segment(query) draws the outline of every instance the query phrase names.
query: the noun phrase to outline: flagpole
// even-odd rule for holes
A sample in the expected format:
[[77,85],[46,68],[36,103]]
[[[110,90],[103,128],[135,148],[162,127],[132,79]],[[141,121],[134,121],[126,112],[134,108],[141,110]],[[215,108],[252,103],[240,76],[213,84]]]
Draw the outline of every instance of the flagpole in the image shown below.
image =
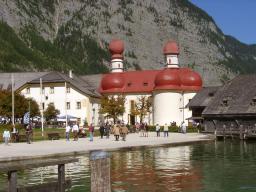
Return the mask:
[[30,124],[30,119],[31,115],[30,110],[31,106],[30,108],[30,100],[28,101],[29,103],[29,126]]
[[11,85],[12,93],[12,118],[13,132],[16,132],[15,123],[14,112],[15,114],[14,106],[15,108],[14,97],[14,76],[12,72],[11,77],[11,81],[12,87]]
[[43,107],[43,89],[42,82],[42,78],[40,78],[40,89],[41,103],[41,126],[42,136],[44,136],[44,122]]
[[65,114],[66,120],[65,118],[66,122],[66,128],[68,126],[68,122],[67,113],[67,84],[65,81],[65,106],[64,104],[65,108]]

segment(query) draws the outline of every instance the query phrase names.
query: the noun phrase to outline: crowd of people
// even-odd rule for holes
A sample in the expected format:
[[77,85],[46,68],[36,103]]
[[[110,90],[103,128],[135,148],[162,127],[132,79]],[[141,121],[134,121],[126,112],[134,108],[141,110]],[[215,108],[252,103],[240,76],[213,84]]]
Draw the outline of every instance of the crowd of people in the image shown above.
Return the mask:
[[[126,141],[127,134],[130,133],[135,132],[133,133],[138,133],[140,137],[148,137],[149,135],[150,128],[147,123],[138,123],[138,122],[133,126],[126,125],[125,123],[121,121],[117,121],[117,123],[111,123],[107,122],[105,123],[101,123],[99,129],[100,137],[102,140],[105,136],[106,140],[110,138],[110,134],[114,134],[115,141],[120,141],[118,140]],[[73,138],[74,141],[78,141],[79,136],[80,137],[86,137],[87,135],[85,128],[79,128],[79,124],[77,123],[70,123],[66,126],[65,133],[66,141],[70,141],[70,136],[72,132]],[[161,136],[161,132],[163,132],[163,137],[169,137],[169,127],[173,125],[176,122],[171,122],[169,126],[168,126],[166,122],[162,128],[159,124],[156,124],[155,128],[156,136],[159,137]],[[30,144],[32,140],[33,130],[31,126],[27,124],[26,129],[26,139],[28,144]],[[93,141],[94,136],[95,128],[93,124],[90,124],[88,128],[89,137],[89,141]],[[7,129],[3,134],[3,139],[6,145],[8,145],[10,138],[10,133]],[[184,122],[182,122],[179,132],[186,134],[186,126]],[[151,127],[151,131],[153,131],[152,129]]]

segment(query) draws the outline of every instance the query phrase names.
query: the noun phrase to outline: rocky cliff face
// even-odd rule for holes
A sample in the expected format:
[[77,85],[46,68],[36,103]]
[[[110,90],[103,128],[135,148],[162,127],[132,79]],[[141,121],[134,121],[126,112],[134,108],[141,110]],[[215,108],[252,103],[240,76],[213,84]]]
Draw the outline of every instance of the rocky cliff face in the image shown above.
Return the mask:
[[[186,0],[93,0],[0,0],[0,16],[3,22],[8,24],[15,32],[20,40],[36,55],[36,59],[26,59],[27,64],[24,70],[66,70],[71,68],[80,74],[105,72],[108,66],[109,60],[109,55],[107,51],[107,44],[113,38],[119,38],[124,40],[126,48],[125,55],[127,69],[156,69],[163,68],[162,62],[164,62],[162,52],[162,48],[165,42],[169,39],[174,39],[179,43],[181,52],[180,55],[180,62],[181,66],[189,66],[200,72],[204,79],[205,85],[215,85],[231,78],[238,73],[256,72],[256,51],[255,46],[251,46],[241,43],[235,39],[224,35],[216,25],[212,18],[203,11]],[[19,62],[11,63],[14,70],[19,68]],[[40,64],[41,59],[44,64],[43,68]],[[8,68],[5,66],[2,70]]]

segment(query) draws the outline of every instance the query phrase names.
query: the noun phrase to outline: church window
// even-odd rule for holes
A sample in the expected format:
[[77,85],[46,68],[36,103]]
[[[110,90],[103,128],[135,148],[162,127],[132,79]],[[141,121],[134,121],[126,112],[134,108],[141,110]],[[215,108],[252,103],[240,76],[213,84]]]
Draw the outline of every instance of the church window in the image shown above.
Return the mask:
[[50,87],[50,94],[54,94],[54,87]]
[[136,101],[132,100],[130,102],[130,110],[133,111],[135,107],[135,102]]
[[30,94],[30,88],[28,86],[26,89],[26,94]]
[[168,60],[168,64],[172,64],[171,59],[170,57]]

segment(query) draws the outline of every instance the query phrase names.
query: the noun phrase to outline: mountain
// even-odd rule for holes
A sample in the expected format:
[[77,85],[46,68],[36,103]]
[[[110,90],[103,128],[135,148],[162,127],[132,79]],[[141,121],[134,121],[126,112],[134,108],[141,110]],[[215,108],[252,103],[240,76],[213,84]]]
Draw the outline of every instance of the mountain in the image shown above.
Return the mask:
[[205,85],[216,85],[229,79],[240,73],[256,73],[256,45],[249,45],[242,43],[230,36],[226,36],[218,27],[210,16],[205,12],[186,0],[88,0],[0,0],[0,15],[1,19],[0,26],[0,71],[45,71],[52,70],[65,71],[72,69],[79,74],[104,73],[108,71],[110,58],[107,48],[108,42],[113,38],[119,38],[125,40],[125,62],[127,70],[138,69],[158,69],[163,67],[164,58],[162,54],[162,48],[165,42],[170,39],[176,40],[180,46],[180,65],[192,67],[203,76]]

